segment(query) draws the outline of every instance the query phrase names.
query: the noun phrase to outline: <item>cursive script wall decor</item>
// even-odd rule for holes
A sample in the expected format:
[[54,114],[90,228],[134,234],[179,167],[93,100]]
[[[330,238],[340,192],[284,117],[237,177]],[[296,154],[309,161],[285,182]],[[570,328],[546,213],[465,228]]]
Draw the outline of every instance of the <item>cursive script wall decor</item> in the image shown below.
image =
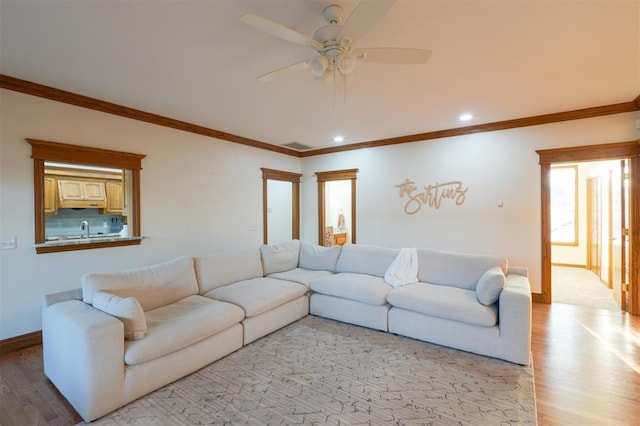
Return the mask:
[[435,209],[439,209],[443,200],[450,200],[454,201],[456,205],[462,205],[465,201],[468,188],[464,188],[461,181],[452,181],[424,186],[424,190],[420,192],[415,192],[418,188],[413,181],[407,178],[401,183],[394,187],[399,188],[400,198],[406,196],[409,198],[405,204],[404,209],[405,213],[411,215],[417,213],[424,204]]

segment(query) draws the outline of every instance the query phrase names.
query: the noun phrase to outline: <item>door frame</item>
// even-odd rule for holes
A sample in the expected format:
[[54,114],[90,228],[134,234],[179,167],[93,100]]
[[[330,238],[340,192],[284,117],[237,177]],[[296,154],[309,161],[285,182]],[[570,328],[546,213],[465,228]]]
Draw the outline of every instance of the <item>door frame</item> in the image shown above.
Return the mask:
[[300,183],[302,174],[278,170],[266,168],[261,168],[263,183],[263,244],[268,244],[268,180],[274,180],[291,182],[292,186],[292,230],[292,239],[299,239],[300,233]]
[[351,223],[349,224],[351,236],[350,242],[356,244],[356,184],[358,169],[355,169],[350,169],[319,172],[315,173],[318,184],[318,244],[324,246],[325,244],[325,229],[327,222],[325,207],[326,207],[325,192],[325,183],[328,181],[350,180],[351,184]]
[[[600,176],[586,178],[586,212],[587,222],[586,249],[587,253],[586,258],[586,269],[594,273],[602,282],[602,234],[601,230],[602,224],[602,184]],[[595,227],[598,231],[596,255],[597,260],[594,266],[594,242],[593,233]],[[594,216],[594,204],[595,202],[598,211]],[[594,195],[594,185],[596,190]]]
[[640,281],[640,139],[635,141],[542,150],[536,150],[540,158],[541,184],[541,286],[542,293],[533,293],[533,301],[540,303],[551,303],[551,247],[550,206],[550,170],[552,164],[559,163],[629,159],[629,178],[630,188],[628,201],[629,205],[629,276],[628,291],[629,303],[627,307],[628,312],[634,315],[640,315],[640,289],[638,285]]

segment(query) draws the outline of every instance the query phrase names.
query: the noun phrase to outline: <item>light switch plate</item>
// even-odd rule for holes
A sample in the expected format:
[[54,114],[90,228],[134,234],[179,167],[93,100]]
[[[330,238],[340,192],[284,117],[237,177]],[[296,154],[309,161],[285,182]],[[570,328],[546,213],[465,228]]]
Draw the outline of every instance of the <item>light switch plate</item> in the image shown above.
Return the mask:
[[17,237],[13,237],[0,239],[0,250],[14,249],[17,248]]

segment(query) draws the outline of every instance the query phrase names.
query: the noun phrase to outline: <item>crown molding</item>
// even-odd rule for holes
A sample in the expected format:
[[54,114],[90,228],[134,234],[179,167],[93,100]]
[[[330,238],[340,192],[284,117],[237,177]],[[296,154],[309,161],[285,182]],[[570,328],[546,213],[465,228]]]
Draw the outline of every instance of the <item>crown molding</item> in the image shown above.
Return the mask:
[[488,123],[436,131],[378,140],[358,143],[336,147],[312,150],[301,153],[301,157],[312,156],[368,148],[378,147],[436,139],[467,135],[475,133],[490,132],[567,121],[630,112],[640,110],[640,96],[634,101],[582,109],[522,118]]
[[302,152],[206,127],[170,118],[47,86],[3,74],[0,74],[0,88],[6,89],[103,112],[201,135],[296,157],[307,157],[367,148],[371,148],[479,133],[511,129],[622,113],[640,110],[640,95],[632,101],[569,111],[461,127],[357,143],[327,148],[315,149]]
[[11,90],[81,107],[145,122],[227,141],[289,155],[298,156],[298,151],[225,132],[139,110],[109,102],[62,90],[9,76],[0,73],[0,88]]

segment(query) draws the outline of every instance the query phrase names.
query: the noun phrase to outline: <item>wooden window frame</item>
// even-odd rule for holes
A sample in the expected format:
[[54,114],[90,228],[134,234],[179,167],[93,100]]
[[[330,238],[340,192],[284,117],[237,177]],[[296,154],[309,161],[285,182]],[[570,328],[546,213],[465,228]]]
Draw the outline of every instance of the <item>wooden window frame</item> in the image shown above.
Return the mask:
[[553,233],[551,236],[551,241],[552,245],[557,246],[579,246],[579,219],[578,214],[579,210],[578,201],[579,203],[578,192],[579,189],[578,184],[579,181],[578,176],[579,170],[577,165],[558,165],[550,168],[550,174],[553,170],[564,169],[573,169],[574,173],[573,192],[573,208],[574,212],[573,227],[573,237],[572,241],[553,241]]
[[[37,254],[134,245],[139,245],[141,241],[140,196],[140,178],[141,162],[146,155],[109,150],[34,139],[26,139],[32,147],[32,157],[34,161],[34,204],[35,234],[34,238]],[[45,244],[44,179],[46,161],[83,165],[117,168],[131,170],[131,229],[132,238],[110,241],[83,242],[82,244],[54,245],[49,246]]]

